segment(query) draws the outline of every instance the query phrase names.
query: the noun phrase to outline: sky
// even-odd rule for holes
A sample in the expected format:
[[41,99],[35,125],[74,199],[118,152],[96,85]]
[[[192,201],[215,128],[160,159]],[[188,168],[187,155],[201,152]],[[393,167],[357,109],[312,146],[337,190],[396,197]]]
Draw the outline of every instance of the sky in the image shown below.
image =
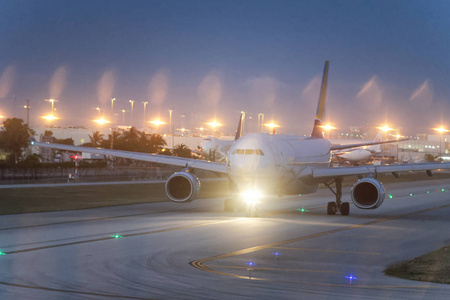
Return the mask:
[[[133,125],[139,128],[144,125],[144,102],[149,102],[146,107],[146,121],[160,118],[169,122],[169,109],[174,109],[173,120],[176,127],[196,128],[203,127],[215,118],[231,132],[237,125],[240,112],[245,111],[254,121],[259,113],[264,113],[265,121],[274,121],[281,125],[279,132],[293,134],[309,134],[312,129],[325,59],[330,61],[326,121],[343,130],[360,125],[378,126],[386,122],[393,127],[402,127],[405,135],[429,131],[442,124],[449,126],[450,102],[450,1],[395,1],[338,1],[249,1],[170,1],[132,1],[0,0],[0,115],[26,119],[24,105],[30,100],[31,127],[46,124],[41,117],[51,112],[51,103],[44,101],[50,98],[57,99],[54,114],[61,118],[54,123],[63,126],[94,126],[93,120],[101,115],[121,125]],[[117,98],[111,113],[111,97]],[[132,113],[130,99],[135,100]]]

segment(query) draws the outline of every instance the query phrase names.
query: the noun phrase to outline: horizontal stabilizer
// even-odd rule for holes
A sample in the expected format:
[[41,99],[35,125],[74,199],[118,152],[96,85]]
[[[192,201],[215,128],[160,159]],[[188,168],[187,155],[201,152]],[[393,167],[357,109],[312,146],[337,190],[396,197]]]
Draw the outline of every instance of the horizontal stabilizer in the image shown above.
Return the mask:
[[373,145],[377,145],[391,143],[400,142],[405,141],[410,139],[406,138],[405,139],[393,140],[387,141],[369,142],[356,144],[338,145],[331,146],[331,151],[346,149],[360,147]]

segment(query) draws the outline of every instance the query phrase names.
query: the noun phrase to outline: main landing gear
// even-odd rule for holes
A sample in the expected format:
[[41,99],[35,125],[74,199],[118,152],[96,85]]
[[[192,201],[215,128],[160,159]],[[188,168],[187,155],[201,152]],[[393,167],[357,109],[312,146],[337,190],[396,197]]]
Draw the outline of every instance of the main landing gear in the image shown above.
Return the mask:
[[[325,184],[333,193],[336,197],[336,201],[334,202],[328,202],[327,209],[327,214],[330,215],[335,215],[337,211],[338,212],[340,212],[342,216],[343,215],[349,215],[350,207],[348,202],[341,202],[342,196],[342,178],[337,178],[335,179],[329,183],[325,183]],[[336,189],[336,191],[333,190],[331,186],[334,182],[335,183]]]

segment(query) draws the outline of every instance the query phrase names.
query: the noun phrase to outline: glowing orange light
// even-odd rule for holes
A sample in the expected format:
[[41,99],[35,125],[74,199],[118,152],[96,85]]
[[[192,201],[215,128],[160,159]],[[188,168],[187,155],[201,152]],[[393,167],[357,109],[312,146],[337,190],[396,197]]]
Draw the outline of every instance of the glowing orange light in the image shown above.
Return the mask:
[[280,126],[272,122],[271,123],[265,124],[263,125],[266,126],[272,129],[275,128],[281,127]]
[[385,126],[377,127],[377,128],[381,130],[386,132],[389,131],[394,130],[387,125],[383,125]]
[[213,122],[207,123],[207,125],[209,125],[213,127],[214,128],[220,126],[221,126],[223,125],[215,121],[217,120],[214,120]]
[[447,132],[450,131],[446,129],[441,126],[442,127],[436,128],[432,128],[435,130],[441,133]]
[[157,120],[149,121],[150,123],[155,125],[158,126],[165,124],[166,123],[158,119]]
[[330,130],[335,129],[337,128],[329,124],[325,124],[327,125],[323,125],[320,127],[326,130]]
[[58,119],[58,118],[52,115],[49,115],[41,117],[49,121]]
[[106,120],[102,118],[100,119],[99,119],[93,121],[101,125],[108,123],[110,123],[110,121]]

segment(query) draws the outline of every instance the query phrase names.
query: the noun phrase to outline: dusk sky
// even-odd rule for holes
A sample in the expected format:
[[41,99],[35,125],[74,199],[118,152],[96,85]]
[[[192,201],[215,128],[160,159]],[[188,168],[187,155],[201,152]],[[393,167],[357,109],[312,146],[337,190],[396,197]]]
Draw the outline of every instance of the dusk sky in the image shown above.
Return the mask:
[[55,105],[59,125],[92,127],[97,114],[96,107],[101,107],[106,118],[110,118],[111,96],[117,99],[114,105],[117,121],[122,125],[122,109],[126,109],[125,122],[129,126],[131,116],[129,98],[134,100],[133,124],[139,128],[143,125],[143,101],[148,101],[147,120],[159,117],[168,122],[168,109],[175,107],[174,119],[177,126],[202,127],[215,116],[219,121],[234,129],[242,110],[254,115],[264,113],[267,121],[272,119],[282,125],[280,132],[296,134],[310,133],[317,103],[324,60],[330,61],[327,119],[339,128],[368,124],[375,126],[388,121],[391,126],[402,127],[407,134],[426,131],[442,123],[450,126],[450,1],[260,1],[100,1],[0,0],[0,114],[7,117],[15,116],[25,119],[24,105],[29,98],[31,105],[31,126],[45,124],[40,117],[50,113],[51,105],[44,99],[53,98],[60,100]]

